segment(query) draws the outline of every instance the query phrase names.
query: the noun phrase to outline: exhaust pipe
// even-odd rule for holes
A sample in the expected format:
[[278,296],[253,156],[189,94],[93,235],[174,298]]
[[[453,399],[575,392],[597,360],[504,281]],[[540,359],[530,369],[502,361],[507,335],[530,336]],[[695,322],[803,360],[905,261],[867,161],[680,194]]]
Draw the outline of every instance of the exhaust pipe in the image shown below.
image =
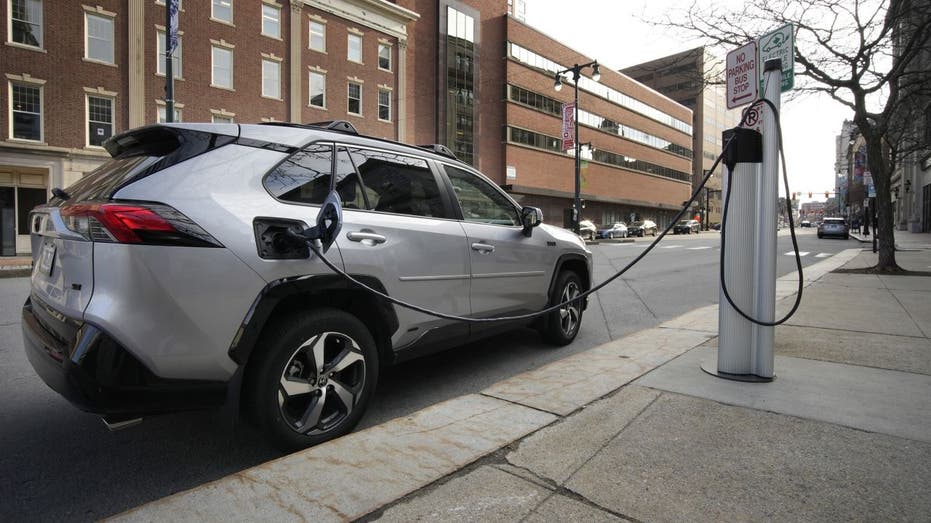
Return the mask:
[[100,418],[110,432],[114,432],[141,424],[144,418],[140,417],[110,416],[104,416]]

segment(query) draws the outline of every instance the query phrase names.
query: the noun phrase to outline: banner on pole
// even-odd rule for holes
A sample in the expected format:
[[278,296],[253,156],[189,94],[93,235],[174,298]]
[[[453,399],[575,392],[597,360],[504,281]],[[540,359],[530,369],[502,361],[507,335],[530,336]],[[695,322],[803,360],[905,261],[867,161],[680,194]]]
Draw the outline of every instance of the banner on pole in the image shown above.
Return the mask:
[[180,0],[169,0],[166,6],[169,15],[168,40],[166,48],[166,56],[172,56],[173,50],[177,47],[178,41],[178,17]]
[[575,148],[575,103],[563,103],[562,118],[562,148],[564,151]]

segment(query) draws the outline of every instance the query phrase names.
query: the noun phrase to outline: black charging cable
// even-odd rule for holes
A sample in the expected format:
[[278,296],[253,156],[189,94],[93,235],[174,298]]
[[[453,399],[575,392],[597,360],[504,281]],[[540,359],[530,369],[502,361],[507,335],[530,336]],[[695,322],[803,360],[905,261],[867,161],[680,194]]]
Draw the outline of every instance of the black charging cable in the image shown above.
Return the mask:
[[[724,296],[733,309],[750,322],[763,326],[776,326],[782,324],[794,315],[801,303],[804,284],[803,272],[793,220],[787,173],[786,163],[783,146],[781,123],[778,110],[770,100],[763,98],[753,103],[749,108],[766,103],[773,112],[777,129],[778,147],[782,164],[783,179],[786,192],[786,206],[798,275],[798,288],[794,305],[788,313],[778,321],[770,322],[753,318],[737,306],[728,292],[726,281],[725,255],[726,249],[726,228],[728,209],[732,186],[733,170],[728,170],[728,183],[723,208],[721,234],[720,275],[721,286]],[[741,126],[743,126],[749,114],[749,109],[741,119]],[[725,147],[725,151],[730,144],[730,140]]]
[[[664,238],[696,200],[710,178],[721,162],[734,139],[732,136],[724,145],[722,151],[683,206],[665,229],[636,257],[619,271],[598,285],[567,301],[553,305],[536,312],[518,315],[486,318],[465,317],[431,310],[390,296],[358,280],[335,265],[322,254],[320,240],[305,240],[308,246],[329,269],[355,285],[393,304],[437,318],[470,323],[487,323],[530,320],[549,314],[566,306],[575,303],[600,290],[621,276],[638,263]],[[723,210],[721,234],[721,281],[726,299],[740,314],[750,321],[762,325],[775,325],[785,322],[798,308],[801,299],[802,281],[802,271],[790,208],[789,217],[799,274],[799,289],[797,301],[789,315],[775,323],[762,322],[751,318],[736,306],[727,291],[724,279],[724,270],[725,228],[727,212],[727,200],[730,196],[731,183],[729,178],[728,189]],[[783,173],[787,192],[788,186],[784,155],[782,150],[781,127],[775,108],[772,103],[765,99],[755,103],[765,102],[770,104],[776,114],[777,127],[779,131],[780,152],[783,159]],[[745,113],[740,125],[744,125],[747,115]]]

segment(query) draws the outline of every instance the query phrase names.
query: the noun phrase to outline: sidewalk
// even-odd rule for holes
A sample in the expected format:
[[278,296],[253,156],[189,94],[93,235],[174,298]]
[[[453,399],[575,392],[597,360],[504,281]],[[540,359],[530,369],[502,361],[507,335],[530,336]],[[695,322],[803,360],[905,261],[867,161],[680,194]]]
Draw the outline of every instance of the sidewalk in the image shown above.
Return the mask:
[[12,257],[4,256],[0,256],[0,278],[7,277],[16,277],[29,276],[32,269],[32,261],[31,257],[25,256],[18,256]]
[[[877,255],[853,248],[806,269],[802,306],[788,324],[776,328],[776,380],[764,385],[721,380],[702,371],[699,364],[716,359],[717,305],[699,309],[665,323],[494,385],[481,393],[461,397],[137,508],[114,517],[118,521],[350,521],[732,521],[929,521],[931,498],[931,277],[831,274],[835,268],[875,265]],[[906,269],[927,271],[931,265],[931,248],[897,253],[898,263]],[[797,283],[794,275],[777,282],[778,312],[790,308]]]

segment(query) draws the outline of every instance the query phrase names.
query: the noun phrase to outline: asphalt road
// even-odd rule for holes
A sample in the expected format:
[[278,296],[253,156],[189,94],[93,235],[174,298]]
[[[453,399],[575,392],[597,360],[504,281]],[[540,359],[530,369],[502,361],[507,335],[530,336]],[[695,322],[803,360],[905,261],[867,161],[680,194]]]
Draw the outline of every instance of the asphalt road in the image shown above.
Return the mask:
[[[22,349],[19,312],[30,286],[27,278],[0,279],[0,450],[0,521],[29,520],[58,521],[87,521],[109,516],[146,502],[207,482],[279,456],[254,429],[219,412],[188,413],[149,418],[141,425],[111,434],[95,416],[80,412],[45,386],[29,366]],[[498,381],[673,318],[692,309],[718,302],[719,234],[705,233],[687,236],[669,236],[640,263],[593,297],[583,318],[582,332],[571,346],[555,349],[544,345],[534,331],[522,330],[437,355],[384,370],[374,401],[360,428],[410,413],[443,400],[478,391]],[[647,248],[649,238],[630,243],[592,245],[598,283],[626,265]],[[813,229],[798,231],[804,266],[844,249],[860,246],[855,240],[817,240]],[[794,259],[784,254],[792,250],[788,235],[779,235],[778,275],[794,271]]]

